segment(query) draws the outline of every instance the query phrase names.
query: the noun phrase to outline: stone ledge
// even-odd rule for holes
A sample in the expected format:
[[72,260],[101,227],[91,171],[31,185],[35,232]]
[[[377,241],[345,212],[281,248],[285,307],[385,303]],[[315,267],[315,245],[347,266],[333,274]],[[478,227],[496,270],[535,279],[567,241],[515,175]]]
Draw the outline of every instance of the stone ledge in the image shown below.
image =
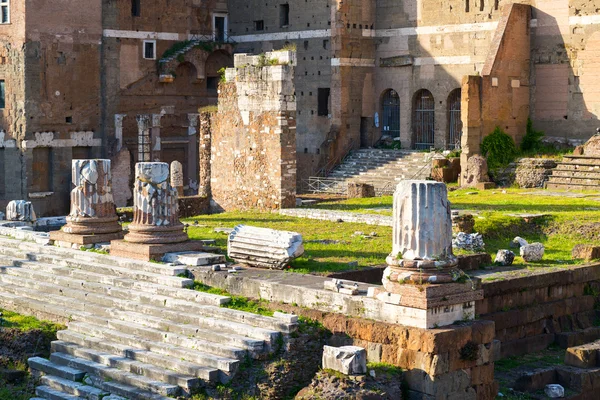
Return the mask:
[[[359,295],[349,295],[324,289],[324,283],[332,278],[310,275],[295,274],[272,270],[244,269],[234,275],[224,272],[191,267],[190,270],[195,279],[208,285],[224,289],[233,294],[254,298],[261,298],[273,302],[295,304],[317,310],[390,323],[421,328],[430,328],[449,325],[464,318],[462,304],[426,307],[420,301],[421,308],[390,304],[366,296],[368,287],[382,289],[382,285],[368,285],[357,281]],[[452,285],[427,285],[424,291],[420,293],[416,286],[407,285],[407,289],[424,297],[427,293],[438,294],[452,289]],[[465,285],[459,285],[464,290]]]
[[[115,240],[122,239],[126,231],[105,234],[85,235],[72,234],[60,231],[50,231],[50,237],[51,241],[58,242],[68,243],[72,245],[77,245],[77,247],[100,243],[108,242]],[[71,248],[73,246],[66,246]],[[65,247],[64,245],[59,247]]]
[[192,240],[180,243],[166,244],[144,244],[128,242],[124,240],[113,240],[111,243],[111,255],[114,256],[128,258],[145,261],[155,260],[156,261],[160,261],[166,253],[175,252],[200,251],[211,251],[215,248],[206,247],[202,241],[194,241]]

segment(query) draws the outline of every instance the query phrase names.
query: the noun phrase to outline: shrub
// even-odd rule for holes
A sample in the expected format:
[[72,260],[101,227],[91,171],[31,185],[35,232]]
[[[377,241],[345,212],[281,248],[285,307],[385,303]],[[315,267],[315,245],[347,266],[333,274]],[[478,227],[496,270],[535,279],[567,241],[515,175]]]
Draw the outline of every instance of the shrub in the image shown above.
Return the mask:
[[517,154],[517,150],[513,139],[503,131],[500,127],[496,127],[494,131],[489,135],[485,137],[482,143],[481,148],[482,155],[486,157],[489,169],[492,170],[505,166],[513,161]]
[[526,128],[526,133],[524,137],[520,147],[522,152],[535,151],[539,151],[542,146],[541,139],[544,135],[543,131],[538,131],[533,128],[531,119],[528,118]]

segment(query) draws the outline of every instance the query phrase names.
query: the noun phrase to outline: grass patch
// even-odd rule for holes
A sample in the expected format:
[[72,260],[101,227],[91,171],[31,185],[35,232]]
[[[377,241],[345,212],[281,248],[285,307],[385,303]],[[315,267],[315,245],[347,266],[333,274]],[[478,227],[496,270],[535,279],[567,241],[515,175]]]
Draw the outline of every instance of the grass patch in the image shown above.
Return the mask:
[[231,295],[225,290],[209,286],[199,281],[195,281],[192,289],[202,292],[218,295],[231,297],[231,301],[227,304],[221,305],[221,307],[233,309],[266,316],[273,316],[274,312],[267,307],[268,301],[264,300],[254,300],[241,296]]
[[[358,261],[358,268],[382,264],[391,250],[391,227],[383,227],[354,223],[342,223],[296,218],[268,212],[248,211],[250,212],[228,212],[220,214],[198,216],[182,220],[189,224],[188,233],[191,239],[214,239],[217,247],[226,252],[227,246],[227,234],[215,232],[213,228],[222,227],[232,228],[238,224],[245,224],[260,227],[299,232],[303,236],[305,251],[304,255],[290,263],[290,270],[301,273],[308,273],[327,274],[331,272],[358,269],[347,265],[351,262]],[[357,230],[368,234],[374,231],[377,236],[367,239],[359,235],[353,235]]]
[[9,311],[0,309],[2,322],[1,327],[6,328],[14,328],[22,331],[39,330],[48,335],[55,335],[58,330],[66,329],[63,325],[38,319],[32,316],[26,316]]
[[[545,254],[542,262],[526,264],[519,256],[515,260],[515,265],[523,267],[576,265],[582,262],[571,258],[571,250],[578,243],[595,244],[600,243],[600,194],[592,192],[578,192],[583,197],[553,196],[534,194],[548,192],[541,189],[510,189],[478,191],[471,189],[459,189],[448,194],[452,209],[473,212],[475,217],[475,231],[482,234],[486,245],[485,251],[494,256],[499,249],[508,249],[514,236],[520,236],[530,242],[541,242],[545,247]],[[355,199],[320,203],[314,208],[384,215],[392,215],[393,196],[376,198]],[[546,214],[527,222],[521,217],[510,214]]]

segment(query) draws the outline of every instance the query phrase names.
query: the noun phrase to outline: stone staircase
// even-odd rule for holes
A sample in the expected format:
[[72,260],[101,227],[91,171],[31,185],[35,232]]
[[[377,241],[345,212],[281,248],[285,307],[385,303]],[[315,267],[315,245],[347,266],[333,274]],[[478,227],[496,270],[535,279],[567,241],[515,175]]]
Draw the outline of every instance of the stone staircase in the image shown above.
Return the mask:
[[372,184],[378,195],[393,193],[396,185],[399,181],[407,179],[427,179],[431,174],[431,161],[434,153],[429,153],[404,150],[360,149],[353,152],[337,167],[329,174],[328,178],[340,179],[347,182],[351,181]]
[[208,383],[226,383],[234,376],[241,362],[251,359],[263,359],[282,344],[284,339],[297,326],[277,319],[220,307],[230,301],[229,297],[209,294],[190,290],[193,280],[176,276],[186,272],[186,268],[138,261],[21,241],[0,237],[0,308],[65,323],[69,328],[58,332],[58,340],[53,342],[50,360],[37,357],[28,360],[31,370],[42,378],[36,392],[38,397],[52,400],[69,399],[99,400],[110,394],[138,400],[162,400],[189,395]]
[[580,155],[565,155],[562,162],[557,163],[557,167],[553,171],[546,185],[546,189],[594,190],[600,191],[600,157]]

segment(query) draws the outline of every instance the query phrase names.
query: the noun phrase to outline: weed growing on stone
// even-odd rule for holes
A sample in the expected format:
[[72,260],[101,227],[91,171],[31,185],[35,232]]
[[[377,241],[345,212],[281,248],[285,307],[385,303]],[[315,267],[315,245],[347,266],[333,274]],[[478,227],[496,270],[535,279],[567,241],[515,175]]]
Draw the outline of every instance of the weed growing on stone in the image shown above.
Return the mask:
[[274,311],[270,310],[265,304],[269,303],[265,300],[253,300],[245,297],[232,295],[222,289],[212,287],[196,280],[192,288],[197,291],[224,296],[228,296],[232,299],[230,302],[221,306],[221,307],[239,310],[256,314],[268,316],[273,316]]

